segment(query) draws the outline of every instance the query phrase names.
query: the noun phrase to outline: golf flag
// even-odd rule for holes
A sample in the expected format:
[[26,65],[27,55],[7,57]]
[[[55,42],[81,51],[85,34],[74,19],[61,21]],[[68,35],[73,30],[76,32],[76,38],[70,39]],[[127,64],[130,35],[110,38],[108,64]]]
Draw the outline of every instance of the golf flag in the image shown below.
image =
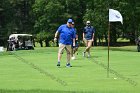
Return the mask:
[[110,57],[109,56],[110,42],[110,22],[121,22],[123,25],[123,20],[122,16],[119,11],[113,9],[109,9],[109,21],[108,34],[108,62],[107,73],[107,77],[109,77],[109,64],[110,62],[109,61]]
[[109,9],[109,22],[115,22],[120,21],[123,25],[123,19],[121,13],[118,11],[113,9]]

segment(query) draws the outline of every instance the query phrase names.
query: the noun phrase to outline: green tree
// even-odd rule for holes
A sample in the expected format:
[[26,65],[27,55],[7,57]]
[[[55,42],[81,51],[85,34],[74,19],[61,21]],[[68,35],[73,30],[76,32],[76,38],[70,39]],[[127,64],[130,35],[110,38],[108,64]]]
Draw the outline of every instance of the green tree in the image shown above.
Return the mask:
[[11,4],[10,4],[9,0],[1,0],[0,3],[0,46],[5,46],[7,42],[5,41],[7,41],[7,37],[10,32],[11,32],[10,27],[11,22],[13,19],[13,15],[12,14],[13,12],[11,8],[12,8]]
[[[84,22],[88,20],[90,20],[92,24],[95,28],[96,29],[95,38],[94,44],[97,45],[97,38],[99,41],[99,46],[102,38],[103,39],[105,37],[107,37],[107,33],[106,35],[108,26],[107,23],[108,25],[108,15],[107,17],[108,13],[108,6],[106,1],[102,0],[94,0],[92,1],[87,2],[87,3],[86,7],[87,6],[85,14],[83,17]],[[106,41],[107,43],[107,40]]]
[[110,8],[115,9],[121,12],[122,15],[124,20],[124,24],[122,25],[121,26],[120,22],[111,23],[111,41],[112,45],[115,45],[119,37],[124,38],[130,39],[130,43],[134,43],[136,37],[137,38],[140,34],[140,1],[138,0],[46,0],[1,0],[0,3],[0,19],[1,17],[0,24],[0,41],[2,42],[6,41],[7,38],[9,34],[14,33],[31,33],[35,35],[38,34],[42,33],[46,33],[46,38],[42,38],[44,39],[42,40],[46,42],[46,46],[48,46],[47,42],[51,40],[54,36],[54,34],[57,29],[61,24],[65,24],[68,18],[73,18],[75,22],[76,26],[79,36],[80,39],[82,39],[82,31],[85,25],[85,21],[89,20],[93,23],[92,24],[96,29],[95,38],[95,42],[93,43],[97,44],[97,40],[99,40],[98,46],[99,45],[100,45],[102,40],[105,39],[107,44],[108,19],[108,9]]
[[33,6],[33,10],[35,14],[35,26],[34,24],[35,33],[45,32],[50,35],[48,36],[50,37],[45,38],[46,46],[48,46],[47,41],[48,43],[50,39],[51,40],[54,36],[54,32],[55,34],[56,29],[60,24],[61,23],[62,23],[64,19],[63,16],[64,7],[65,6],[61,5],[61,3],[56,0],[52,0],[51,2],[51,0],[47,2],[43,0],[36,0],[35,4]]

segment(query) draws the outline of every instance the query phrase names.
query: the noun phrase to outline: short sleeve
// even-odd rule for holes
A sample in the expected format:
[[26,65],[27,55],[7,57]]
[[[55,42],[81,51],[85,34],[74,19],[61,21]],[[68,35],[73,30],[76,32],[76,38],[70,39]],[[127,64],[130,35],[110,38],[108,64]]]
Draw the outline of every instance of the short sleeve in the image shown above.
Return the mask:
[[84,33],[85,33],[86,27],[84,27],[83,32]]
[[73,28],[73,33],[72,38],[76,38],[76,29]]
[[57,29],[57,30],[60,34],[62,30],[62,26],[61,26]]
[[95,33],[95,29],[96,28],[92,27],[92,32]]

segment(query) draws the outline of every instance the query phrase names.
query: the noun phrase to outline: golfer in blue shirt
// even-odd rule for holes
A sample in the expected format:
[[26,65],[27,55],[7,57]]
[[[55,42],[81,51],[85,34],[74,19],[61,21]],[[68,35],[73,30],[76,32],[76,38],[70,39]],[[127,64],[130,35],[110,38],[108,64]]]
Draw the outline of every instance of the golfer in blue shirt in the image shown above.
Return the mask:
[[[79,45],[78,42],[78,36],[77,31],[75,27],[75,23],[73,22],[72,21],[72,26],[74,30],[76,36],[75,37],[75,45],[74,47],[72,43],[72,52],[71,55],[72,53],[71,58],[73,60],[77,59],[75,58],[75,54],[78,50]],[[78,54],[78,53],[77,52],[77,54]]]
[[73,44],[75,47],[75,33],[73,27],[72,29],[72,24],[73,20],[72,19],[68,19],[67,24],[61,25],[58,29],[55,34],[54,41],[56,41],[59,34],[59,46],[58,57],[58,61],[57,66],[60,66],[61,57],[64,49],[66,50],[67,54],[67,60],[66,67],[71,67],[70,61],[72,48],[71,49],[72,41],[73,39]]
[[88,54],[88,57],[92,56],[90,54],[90,49],[94,40],[94,36],[95,30],[93,26],[92,27],[90,21],[87,21],[86,23],[86,27],[84,27],[83,36],[83,40],[86,46],[86,48],[84,52],[83,53],[84,58],[87,51]]

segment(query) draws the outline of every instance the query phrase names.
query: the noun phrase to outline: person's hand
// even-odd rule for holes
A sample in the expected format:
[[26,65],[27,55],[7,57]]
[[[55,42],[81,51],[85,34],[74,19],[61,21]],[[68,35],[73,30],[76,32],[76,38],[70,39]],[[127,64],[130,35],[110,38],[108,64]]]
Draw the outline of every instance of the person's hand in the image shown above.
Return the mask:
[[73,43],[73,47],[75,47],[75,43]]
[[92,39],[92,43],[94,40],[95,39]]
[[58,41],[57,40],[56,36],[54,39],[54,42]]

